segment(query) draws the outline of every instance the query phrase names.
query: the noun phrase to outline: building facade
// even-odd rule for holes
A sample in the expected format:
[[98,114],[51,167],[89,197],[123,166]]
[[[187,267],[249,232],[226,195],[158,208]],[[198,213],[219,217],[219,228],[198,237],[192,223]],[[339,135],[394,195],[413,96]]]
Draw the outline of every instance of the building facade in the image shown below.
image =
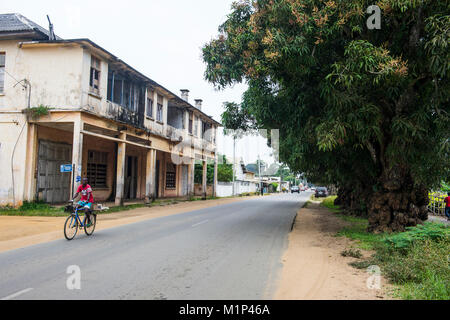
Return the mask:
[[61,203],[70,199],[81,177],[87,177],[94,191],[95,201],[113,201],[120,206],[126,200],[142,199],[148,202],[158,197],[182,197],[194,195],[194,165],[196,161],[203,163],[203,193],[206,197],[206,161],[216,160],[216,132],[220,124],[202,111],[202,100],[195,100],[195,105],[189,104],[189,90],[182,90],[179,97],[88,39],[61,39],[19,14],[0,14],[0,172],[3,182],[0,188],[0,205],[20,206],[24,201],[42,201],[50,203]]

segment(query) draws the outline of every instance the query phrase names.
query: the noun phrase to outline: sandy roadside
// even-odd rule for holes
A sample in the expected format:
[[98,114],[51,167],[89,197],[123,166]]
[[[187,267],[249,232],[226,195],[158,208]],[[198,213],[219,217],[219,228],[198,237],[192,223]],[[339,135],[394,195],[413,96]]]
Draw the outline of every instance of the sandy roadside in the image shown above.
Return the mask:
[[[66,217],[31,217],[9,216],[0,216],[0,252],[21,248],[32,245],[64,238],[63,232],[63,228]],[[250,196],[252,197],[232,198],[228,198],[212,200],[187,202],[182,202],[175,204],[163,206],[146,207],[125,211],[97,216],[97,222],[96,231],[155,218],[216,206],[229,203],[248,200],[258,198],[258,196]]]
[[[372,290],[367,288],[366,282],[370,275],[364,270],[359,270],[347,264],[358,259],[340,256],[342,251],[351,247],[351,239],[333,236],[348,223],[331,214],[326,208],[320,207],[318,203],[310,203],[307,208],[299,209],[293,230],[290,234],[288,247],[282,259],[283,267],[279,284],[274,298],[286,300],[372,300],[389,299],[387,293],[388,285],[385,279],[381,278],[381,290]],[[362,251],[366,258],[371,253]]]

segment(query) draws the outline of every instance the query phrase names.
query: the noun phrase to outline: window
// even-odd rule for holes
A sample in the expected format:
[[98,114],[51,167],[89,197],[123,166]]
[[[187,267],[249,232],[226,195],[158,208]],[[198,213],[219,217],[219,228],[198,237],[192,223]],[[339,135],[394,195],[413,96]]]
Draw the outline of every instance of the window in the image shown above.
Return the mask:
[[206,139],[205,134],[207,129],[206,127],[206,123],[203,121],[201,121],[201,138]]
[[151,98],[147,98],[147,116],[153,118],[153,100]]
[[197,116],[194,116],[194,135],[197,136],[198,136],[198,120]]
[[193,117],[192,119],[193,113],[191,112],[188,113],[189,120],[189,124],[188,129],[190,134],[194,133],[193,132]]
[[100,60],[92,56],[91,57],[90,79],[90,90],[94,93],[99,94],[100,71]]
[[169,189],[175,189],[176,187],[176,174],[175,165],[172,163],[167,163],[166,168],[166,188]]
[[88,150],[87,174],[88,182],[92,188],[107,188],[107,164],[108,152],[103,152]]
[[4,89],[5,73],[5,53],[0,53],[0,93],[4,93]]
[[163,122],[163,97],[159,95],[158,94],[157,101],[157,111],[156,120],[160,122]]

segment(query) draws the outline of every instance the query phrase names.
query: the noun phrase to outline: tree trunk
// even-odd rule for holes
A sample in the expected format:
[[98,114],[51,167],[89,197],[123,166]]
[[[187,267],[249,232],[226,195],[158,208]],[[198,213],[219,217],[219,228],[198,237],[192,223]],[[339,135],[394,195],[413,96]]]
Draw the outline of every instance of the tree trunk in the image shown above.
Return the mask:
[[351,215],[367,217],[367,205],[372,194],[368,188],[362,187],[358,187],[355,185],[351,186],[345,187],[340,187],[338,191],[338,196],[335,200],[334,204],[339,206],[346,211],[343,212]]
[[429,202],[427,188],[420,186],[416,186],[411,175],[407,169],[397,167],[389,170],[385,170],[380,179],[381,190],[375,193],[370,197],[368,207],[368,216],[369,224],[368,231],[378,233],[383,232],[400,231],[404,231],[406,226],[414,226],[421,223],[428,218],[427,206]]

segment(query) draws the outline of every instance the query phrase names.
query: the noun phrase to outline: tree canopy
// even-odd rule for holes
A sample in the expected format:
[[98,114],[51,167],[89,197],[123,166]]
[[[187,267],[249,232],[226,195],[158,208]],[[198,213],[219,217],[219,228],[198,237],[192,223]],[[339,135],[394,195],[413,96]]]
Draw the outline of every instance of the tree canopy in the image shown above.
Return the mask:
[[249,84],[240,104],[229,104],[222,119],[225,126],[244,128],[280,129],[280,159],[296,172],[303,172],[310,182],[338,185],[339,189],[338,203],[355,213],[369,215],[369,230],[374,231],[399,230],[427,219],[428,190],[439,185],[442,180],[449,181],[450,172],[449,153],[450,149],[449,84],[450,58],[449,53],[450,27],[449,2],[426,0],[381,0],[376,2],[382,12],[381,30],[369,30],[365,24],[369,16],[365,11],[374,1],[356,0],[246,0],[233,3],[228,19],[219,28],[219,35],[203,47],[203,58],[206,64],[205,78],[219,89],[241,82]]

